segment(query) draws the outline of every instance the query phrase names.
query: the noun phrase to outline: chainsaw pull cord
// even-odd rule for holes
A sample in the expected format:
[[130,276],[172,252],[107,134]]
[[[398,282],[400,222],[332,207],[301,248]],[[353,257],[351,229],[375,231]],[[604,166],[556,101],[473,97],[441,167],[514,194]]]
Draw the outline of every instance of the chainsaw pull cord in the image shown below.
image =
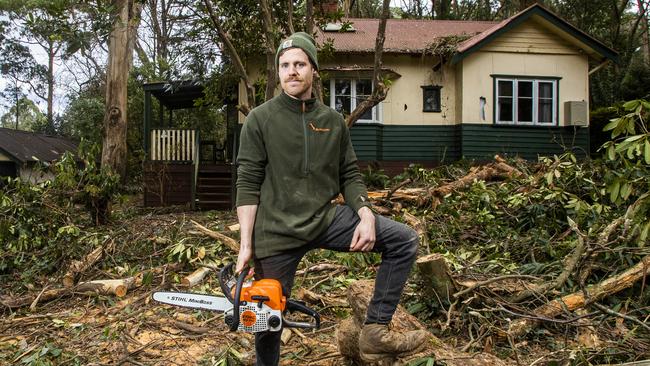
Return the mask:
[[240,273],[237,280],[233,304],[234,305],[233,312],[233,321],[230,327],[230,331],[235,331],[238,329],[240,318],[240,300],[243,284],[249,272],[249,268],[247,265]]

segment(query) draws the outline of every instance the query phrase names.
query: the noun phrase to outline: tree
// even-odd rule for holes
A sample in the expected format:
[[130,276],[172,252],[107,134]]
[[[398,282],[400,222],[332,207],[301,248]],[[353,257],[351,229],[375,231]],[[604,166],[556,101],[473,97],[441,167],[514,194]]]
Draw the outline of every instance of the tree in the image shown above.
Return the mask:
[[26,131],[45,132],[44,128],[47,123],[47,118],[40,110],[36,104],[18,91],[17,93],[18,99],[9,110],[9,111],[0,117],[0,127],[8,128]]
[[376,39],[374,58],[373,79],[373,90],[371,96],[357,105],[357,106],[346,119],[346,123],[350,128],[361,116],[386,98],[389,89],[385,82],[382,80],[381,73],[383,47],[385,39],[386,24],[390,13],[390,0],[383,0],[382,11]]
[[124,180],[126,176],[127,148],[127,83],[132,64],[133,46],[134,35],[136,31],[142,6],[141,4],[127,0],[113,0],[112,4],[114,8],[113,26],[109,38],[109,47],[106,77],[106,106],[103,124],[103,139],[101,163],[103,168],[110,168]]

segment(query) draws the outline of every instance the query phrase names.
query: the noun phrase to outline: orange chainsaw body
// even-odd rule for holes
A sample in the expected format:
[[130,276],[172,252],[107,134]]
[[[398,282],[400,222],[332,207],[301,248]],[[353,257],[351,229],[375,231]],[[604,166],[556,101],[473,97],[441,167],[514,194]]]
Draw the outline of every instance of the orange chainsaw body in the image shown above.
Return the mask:
[[[282,295],[282,288],[280,282],[274,279],[262,279],[257,281],[253,281],[251,285],[246,287],[243,287],[241,291],[240,301],[244,301],[252,303],[259,303],[260,299],[264,298],[263,303],[270,307],[271,309],[276,310],[284,311],[286,307],[286,297]],[[234,289],[233,287],[232,292],[234,298]]]

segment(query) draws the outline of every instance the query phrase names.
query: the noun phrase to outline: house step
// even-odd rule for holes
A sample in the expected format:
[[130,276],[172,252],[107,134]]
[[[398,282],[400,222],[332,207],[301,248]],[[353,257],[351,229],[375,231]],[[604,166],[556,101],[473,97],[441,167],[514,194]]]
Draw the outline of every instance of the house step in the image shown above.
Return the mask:
[[200,200],[213,200],[218,199],[216,200],[226,199],[230,200],[231,195],[230,192],[197,192],[196,197]]
[[205,177],[199,176],[198,179],[198,185],[229,185],[233,182],[231,177]]
[[232,209],[232,204],[230,200],[199,200],[196,205],[198,209],[203,210],[228,210]]

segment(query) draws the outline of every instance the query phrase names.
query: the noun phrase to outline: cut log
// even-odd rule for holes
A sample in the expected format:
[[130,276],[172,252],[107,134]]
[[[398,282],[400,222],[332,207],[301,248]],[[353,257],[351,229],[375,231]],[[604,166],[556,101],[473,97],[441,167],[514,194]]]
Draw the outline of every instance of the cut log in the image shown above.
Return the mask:
[[239,252],[239,245],[237,241],[223,234],[214,231],[207,228],[193,220],[190,220],[199,230],[208,236],[212,238],[220,241],[236,253]]
[[125,295],[127,291],[141,285],[143,276],[147,273],[161,274],[176,270],[182,265],[177,263],[170,265],[166,264],[162,266],[143,271],[132,277],[124,279],[91,281],[78,284],[76,287],[68,288],[60,288],[42,291],[38,295],[31,294],[18,297],[0,296],[0,305],[11,309],[19,308],[31,305],[38,297],[38,303],[41,303],[64,297],[69,296],[75,293],[98,293],[108,295],[114,295],[120,297]]
[[113,295],[119,297],[123,297],[127,294],[128,290],[140,285],[142,281],[141,275],[120,279],[98,280],[79,283],[74,289],[75,292],[92,292],[104,295]]
[[586,291],[589,295],[589,299],[586,299],[583,291],[578,291],[555,300],[539,307],[533,311],[534,315],[541,319],[519,319],[511,323],[508,330],[508,334],[513,337],[518,337],[524,335],[540,323],[543,318],[553,318],[566,311],[571,311],[582,308],[592,302],[599,301],[606,297],[628,288],[632,286],[635,282],[643,278],[650,273],[650,254],[635,265],[622,273],[612,276],[601,282],[587,287]]
[[439,298],[445,305],[451,303],[453,294],[457,291],[457,287],[452,276],[448,265],[445,259],[441,254],[434,253],[417,259],[416,264],[422,280],[424,289],[428,297]]
[[189,288],[194,286],[201,282],[205,277],[209,273],[213,270],[208,267],[200,267],[190,274],[184,277],[181,281],[181,285]]
[[[359,359],[358,340],[361,324],[364,323],[367,306],[373,293],[373,281],[358,281],[351,284],[348,290],[348,301],[352,309],[353,316],[341,322],[337,330],[337,341],[339,345],[339,352],[344,356],[355,361],[359,365],[369,365]],[[396,364],[402,365],[422,357],[433,356],[436,361],[451,366],[496,366],[507,365],[507,363],[490,354],[471,354],[458,351],[440,341],[435,336],[431,335],[431,340],[426,345],[423,351],[391,360]],[[393,331],[404,332],[412,330],[426,330],[426,327],[413,316],[408,313],[399,305],[391,323]]]
[[104,252],[111,252],[115,244],[112,239],[106,246],[100,246],[96,248],[81,259],[72,261],[67,270],[62,280],[64,287],[71,288],[77,282],[79,275],[85,272],[99,262],[103,256]]

